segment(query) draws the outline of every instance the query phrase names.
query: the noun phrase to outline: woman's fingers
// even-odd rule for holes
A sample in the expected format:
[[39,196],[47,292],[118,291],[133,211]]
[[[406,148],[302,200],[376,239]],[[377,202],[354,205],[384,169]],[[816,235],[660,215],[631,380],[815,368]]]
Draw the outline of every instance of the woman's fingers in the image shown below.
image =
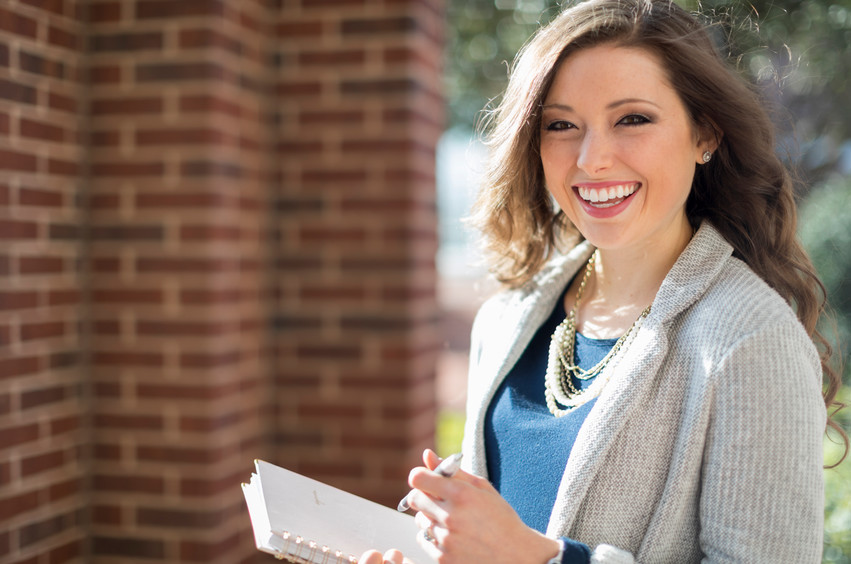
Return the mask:
[[402,553],[398,550],[394,549],[389,549],[383,556],[383,564],[403,564],[408,561],[404,558]]
[[383,564],[383,557],[381,553],[375,550],[369,550],[362,555],[358,561],[358,564]]
[[409,560],[404,558],[403,554],[399,551],[395,549],[390,549],[382,555],[381,553],[376,550],[371,550],[364,553],[358,561],[358,564],[411,564]]
[[434,470],[441,461],[442,460],[433,450],[429,449],[425,449],[423,452],[423,461],[426,467],[430,470]]

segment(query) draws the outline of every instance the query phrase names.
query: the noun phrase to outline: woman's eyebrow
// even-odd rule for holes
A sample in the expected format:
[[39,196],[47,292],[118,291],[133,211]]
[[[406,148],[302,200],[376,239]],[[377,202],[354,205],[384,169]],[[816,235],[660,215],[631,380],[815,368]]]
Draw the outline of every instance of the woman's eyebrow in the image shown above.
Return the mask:
[[[626,98],[611,102],[605,107],[608,109],[613,109],[626,104],[633,103],[646,103],[661,109],[661,107],[653,101],[641,98]],[[573,112],[574,110],[572,107],[566,104],[558,103],[551,103],[540,106],[544,109],[556,109],[564,111]]]

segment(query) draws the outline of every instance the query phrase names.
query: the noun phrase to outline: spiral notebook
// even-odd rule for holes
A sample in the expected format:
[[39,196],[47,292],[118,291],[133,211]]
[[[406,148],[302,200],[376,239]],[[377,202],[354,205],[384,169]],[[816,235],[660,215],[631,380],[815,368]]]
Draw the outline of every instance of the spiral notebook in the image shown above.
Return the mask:
[[281,559],[300,564],[354,564],[365,550],[374,549],[383,552],[391,548],[399,548],[414,564],[430,564],[434,562],[419,545],[415,538],[418,530],[413,517],[264,461],[255,460],[256,469],[249,482],[242,485],[251,521],[257,548]]

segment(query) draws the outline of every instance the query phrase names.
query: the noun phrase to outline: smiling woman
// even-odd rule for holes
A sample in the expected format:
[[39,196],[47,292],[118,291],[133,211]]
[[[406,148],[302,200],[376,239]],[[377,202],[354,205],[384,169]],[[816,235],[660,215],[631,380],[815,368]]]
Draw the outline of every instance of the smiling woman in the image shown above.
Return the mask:
[[[701,23],[669,0],[591,0],[565,11],[532,38],[517,60],[507,90],[487,132],[492,155],[475,216],[493,254],[493,271],[505,288],[482,306],[473,327],[462,470],[448,478],[433,471],[439,461],[430,451],[409,479],[423,547],[442,564],[475,562],[536,564],[660,562],[820,562],[823,530],[822,439],[838,383],[827,353],[819,355],[816,323],[823,310],[820,282],[795,235],[796,212],[790,176],[773,152],[772,126],[757,96],[719,57]],[[381,563],[382,555],[367,552],[361,563]],[[383,560],[402,563],[403,555],[389,552]]]

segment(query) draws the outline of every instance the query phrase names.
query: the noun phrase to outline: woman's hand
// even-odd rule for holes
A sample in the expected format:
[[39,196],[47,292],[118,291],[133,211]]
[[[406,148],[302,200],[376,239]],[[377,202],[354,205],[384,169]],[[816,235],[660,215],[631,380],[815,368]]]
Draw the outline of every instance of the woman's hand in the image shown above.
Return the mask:
[[[487,562],[493,564],[543,564],[559,552],[559,543],[526,526],[516,513],[487,480],[459,470],[451,479],[441,476],[432,471],[441,460],[433,451],[425,450],[423,458],[426,468],[419,467],[412,470],[409,476],[409,483],[415,490],[409,498],[412,508],[418,511],[416,521],[423,531],[418,537],[419,544],[440,564],[468,564],[472,562]],[[381,562],[374,560],[362,564],[371,564]]]

